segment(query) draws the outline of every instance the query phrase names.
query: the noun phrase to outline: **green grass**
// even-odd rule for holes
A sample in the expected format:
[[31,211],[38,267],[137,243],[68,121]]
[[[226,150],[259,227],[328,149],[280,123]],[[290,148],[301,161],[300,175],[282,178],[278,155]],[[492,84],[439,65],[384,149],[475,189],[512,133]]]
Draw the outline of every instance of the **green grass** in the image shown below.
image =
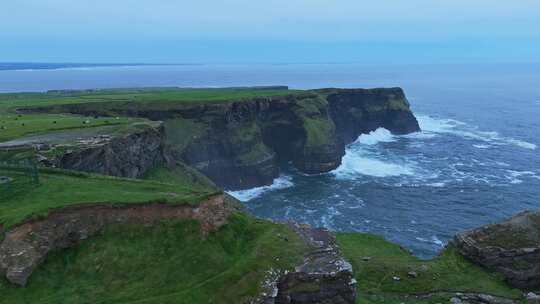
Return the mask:
[[332,144],[335,137],[335,127],[332,121],[328,119],[318,118],[304,118],[304,128],[306,131],[307,138],[306,143],[306,147],[317,147]]
[[91,118],[77,115],[59,114],[18,114],[0,111],[0,142],[3,142],[23,137],[29,135],[36,135],[48,133],[54,131],[73,129],[86,129],[109,125],[122,126],[141,121],[144,119],[120,117],[118,119],[109,117]]
[[143,179],[157,181],[165,183],[183,185],[190,188],[193,191],[199,191],[203,192],[208,191],[217,191],[217,186],[208,178],[194,169],[182,163],[177,163],[173,168],[165,167],[156,167],[147,171],[143,177]]
[[[41,134],[57,130],[84,128],[108,125],[117,125],[128,124],[142,119],[119,117],[118,119],[111,117],[89,118],[83,116],[64,114],[68,111],[62,106],[71,105],[76,105],[87,112],[98,111],[109,116],[117,116],[115,111],[109,109],[132,109],[141,110],[150,108],[156,110],[164,110],[180,106],[204,103],[217,103],[247,99],[263,96],[268,97],[295,94],[296,91],[273,89],[202,89],[154,88],[152,89],[119,89],[87,91],[36,93],[18,93],[0,94],[0,142],[18,138],[32,134]],[[36,108],[49,108],[48,114],[40,113],[17,113],[15,109]]]
[[[452,246],[447,247],[439,256],[430,260],[422,260],[415,257],[399,246],[374,235],[355,233],[339,233],[336,238],[345,256],[352,263],[358,285],[359,299],[365,298],[359,303],[365,303],[371,296],[393,298],[402,298],[407,295],[443,292],[473,292],[484,293],[511,298],[519,298],[521,294],[518,290],[512,289],[504,282],[502,276],[485,270],[464,259]],[[418,278],[411,278],[406,274],[413,271],[418,274]],[[399,277],[401,281],[394,281],[393,276]],[[363,257],[370,257],[370,261],[364,261]],[[372,303],[378,303],[377,299]]]
[[164,126],[166,134],[166,140],[168,145],[172,148],[177,151],[181,151],[192,142],[205,135],[209,128],[208,124],[201,123],[194,120],[178,118],[176,119],[169,119],[164,122]]
[[155,89],[122,89],[100,90],[91,92],[87,91],[76,91],[68,93],[20,93],[0,94],[0,107],[43,107],[57,105],[89,103],[102,102],[118,102],[151,103],[155,102],[166,103],[184,103],[188,104],[201,103],[224,102],[258,97],[279,96],[288,95],[297,92],[289,90],[237,88],[207,89],[153,88]]
[[0,281],[0,303],[18,304],[23,303],[182,303],[242,303],[261,292],[259,287],[269,269],[290,269],[301,261],[304,245],[293,232],[285,226],[251,218],[245,215],[238,214],[233,216],[230,222],[205,240],[201,238],[198,224],[194,221],[166,222],[154,227],[129,226],[111,227],[101,236],[92,238],[73,248],[51,254],[32,276],[26,288],[18,288],[8,284],[4,280]]
[[[128,179],[55,169],[40,169],[40,185],[19,185],[15,183],[14,187],[21,187],[21,189],[15,189],[2,197],[3,190],[0,194],[0,224],[7,228],[26,219],[48,215],[49,210],[71,205],[101,203],[118,203],[125,204],[136,203],[159,202],[175,204],[188,203],[197,203],[202,199],[215,192],[207,189],[192,188],[190,184],[172,183],[166,183],[155,181]],[[0,174],[14,177],[14,181],[21,177],[19,173],[12,170],[3,170]]]

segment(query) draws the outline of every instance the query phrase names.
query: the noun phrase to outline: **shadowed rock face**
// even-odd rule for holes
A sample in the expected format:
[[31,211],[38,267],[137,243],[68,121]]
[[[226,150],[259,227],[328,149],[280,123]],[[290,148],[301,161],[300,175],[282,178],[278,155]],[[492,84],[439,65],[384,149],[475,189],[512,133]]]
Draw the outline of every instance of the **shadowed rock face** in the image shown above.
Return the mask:
[[[88,115],[109,115],[135,116],[164,121],[166,141],[173,158],[193,167],[207,176],[219,186],[226,189],[235,190],[270,184],[280,174],[280,163],[291,162],[299,170],[308,174],[317,174],[330,171],[338,167],[345,152],[345,145],[352,142],[362,133],[368,133],[380,127],[385,128],[396,134],[404,134],[419,131],[419,125],[411,111],[403,91],[399,88],[384,89],[324,89],[282,96],[260,97],[224,103],[182,104],[155,105],[149,104],[137,107],[136,103],[120,104],[110,103],[105,106],[94,103],[62,105],[51,108],[33,108],[34,111],[44,112],[51,111]],[[136,166],[130,166],[136,173],[119,167],[107,172],[97,165],[92,166],[86,159],[105,159],[112,162],[114,158],[109,151],[122,152],[111,147],[100,151],[91,150],[61,159],[60,166],[108,174],[136,177],[139,173]],[[156,143],[150,142],[139,145],[135,142],[132,146],[147,147],[148,153],[128,152],[124,160],[149,163],[150,159],[140,158],[144,154],[153,155],[160,149]]]
[[308,174],[317,174],[330,171],[338,167],[345,152],[345,145],[353,141],[361,134],[383,127],[397,134],[411,133],[420,130],[417,122],[401,89],[353,90],[330,89],[296,95],[262,98],[255,98],[251,100],[211,106],[200,106],[198,110],[191,108],[178,116],[197,122],[208,129],[203,134],[186,144],[182,151],[176,151],[179,158],[198,169],[222,187],[233,190],[269,184],[280,174],[279,163],[291,161],[298,170]]
[[293,272],[289,272],[278,279],[273,295],[261,301],[266,304],[272,303],[277,304],[308,303],[313,304],[322,303],[350,304],[355,303],[356,297],[356,282],[353,277],[352,266],[342,256],[336,243],[335,238],[328,230],[319,228],[314,229],[306,225],[300,225],[291,223],[290,227],[295,230],[308,245],[310,249],[306,254],[304,261],[301,265],[297,266]]
[[50,251],[72,247],[80,241],[95,235],[109,225],[126,224],[133,224],[150,225],[163,220],[194,219],[200,222],[203,235],[215,230],[224,225],[233,210],[224,195],[217,195],[197,205],[181,205],[159,204],[135,205],[97,205],[70,207],[51,212],[46,219],[28,222],[18,226],[7,232],[0,246],[0,275],[4,275],[11,283],[24,286],[34,270],[44,261]]
[[142,125],[138,128],[128,131],[124,134],[115,134],[114,126],[91,128],[84,130],[68,130],[58,131],[36,136],[31,136],[0,144],[0,151],[15,148],[27,147],[34,150],[37,158],[41,164],[46,166],[130,178],[138,178],[144,175],[146,171],[156,166],[169,162],[164,143],[164,127],[156,122],[153,126],[147,125]]
[[337,132],[347,144],[353,142],[359,135],[368,133],[375,130],[380,127],[385,128],[395,134],[406,134],[420,131],[419,124],[410,109],[409,104],[402,89],[400,88],[390,88],[386,89],[325,89],[318,91],[327,95],[330,114],[336,125]]
[[506,221],[461,233],[455,236],[454,242],[459,252],[465,257],[478,264],[501,273],[512,286],[524,289],[540,289],[540,212],[527,211],[519,214]]
[[163,135],[163,127],[155,129],[151,128],[141,132],[137,132],[118,138],[114,138],[102,144],[94,145],[90,145],[86,148],[71,152],[65,153],[52,161],[55,166],[62,168],[122,177],[137,178],[142,176],[149,169],[153,167],[166,162],[166,157],[164,152]]

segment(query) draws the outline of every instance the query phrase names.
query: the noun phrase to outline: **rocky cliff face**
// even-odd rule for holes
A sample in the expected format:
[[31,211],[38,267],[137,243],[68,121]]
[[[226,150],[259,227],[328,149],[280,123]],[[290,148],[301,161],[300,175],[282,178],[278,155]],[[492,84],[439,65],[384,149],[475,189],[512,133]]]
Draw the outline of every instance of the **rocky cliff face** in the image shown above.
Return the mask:
[[[398,88],[387,89],[327,89],[270,97],[256,97],[252,99],[220,103],[182,104],[159,104],[113,103],[103,104],[95,103],[67,105],[53,108],[32,109],[39,111],[53,111],[89,115],[120,115],[135,116],[164,121],[167,145],[173,157],[197,169],[223,188],[234,190],[269,184],[280,174],[280,163],[291,162],[299,170],[308,174],[316,174],[330,171],[338,167],[345,152],[345,145],[353,141],[361,134],[383,127],[398,135],[418,131],[419,127],[402,90]],[[96,154],[107,154],[106,151],[89,151],[85,155],[67,157],[62,163],[69,167],[88,168],[89,164],[83,161],[83,156],[91,157]],[[134,151],[122,159],[140,158],[142,154]],[[159,149],[156,143],[143,144],[153,151]],[[129,172],[131,177],[139,172]],[[98,167],[91,170],[104,170]],[[123,169],[115,169],[116,173]]]
[[128,224],[150,225],[163,220],[196,219],[201,223],[202,232],[206,234],[217,229],[225,224],[233,209],[224,195],[217,195],[197,205],[175,205],[161,204],[131,205],[98,205],[70,207],[50,212],[46,219],[27,222],[12,229],[6,233],[0,246],[0,274],[12,283],[24,286],[34,270],[41,264],[52,250],[68,248],[74,246],[80,241],[95,235],[109,225]]
[[356,303],[356,285],[351,264],[344,259],[336,243],[334,235],[324,228],[312,228],[306,225],[292,223],[288,225],[308,244],[310,249],[306,254],[304,262],[296,267],[294,271],[289,272],[280,277],[271,285],[272,289],[269,296],[263,298],[257,302],[268,304],[290,304],[294,303],[301,304],[331,303],[350,304]]
[[533,289],[538,290],[540,286],[540,212],[527,211],[519,214],[506,221],[496,224],[483,227],[458,234],[453,241],[459,252],[465,257],[478,264],[501,273],[512,286],[524,289]]
[[385,128],[395,134],[405,134],[420,131],[418,123],[416,119],[410,110],[409,104],[403,91],[401,88],[389,88],[387,89],[327,89],[319,90],[320,93],[326,95],[329,105],[330,114],[336,125],[337,131],[346,143],[352,142],[361,134],[368,133],[375,130],[380,127]]
[[123,136],[114,138],[107,138],[104,140],[93,143],[89,142],[88,146],[78,149],[68,150],[55,158],[48,160],[49,164],[61,168],[102,174],[123,177],[136,178],[140,177],[149,169],[153,167],[166,162],[166,156],[164,150],[164,131],[162,127],[157,128],[150,128]]
[[151,124],[141,123],[121,127],[111,126],[57,131],[38,135],[25,137],[0,144],[0,153],[19,150],[25,153],[30,150],[42,165],[59,168],[75,170],[122,177],[139,178],[148,170],[156,166],[170,163],[165,147],[163,126],[159,123],[152,122]]

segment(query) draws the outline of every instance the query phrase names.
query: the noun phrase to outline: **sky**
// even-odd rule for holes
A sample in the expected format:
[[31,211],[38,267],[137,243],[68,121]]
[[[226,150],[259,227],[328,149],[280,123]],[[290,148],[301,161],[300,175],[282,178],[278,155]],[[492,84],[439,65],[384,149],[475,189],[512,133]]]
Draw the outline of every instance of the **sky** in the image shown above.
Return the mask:
[[175,63],[293,63],[350,62],[371,64],[390,63],[516,62],[540,62],[540,0],[384,0],[372,1],[350,0],[117,0],[0,0],[0,62],[4,62]]

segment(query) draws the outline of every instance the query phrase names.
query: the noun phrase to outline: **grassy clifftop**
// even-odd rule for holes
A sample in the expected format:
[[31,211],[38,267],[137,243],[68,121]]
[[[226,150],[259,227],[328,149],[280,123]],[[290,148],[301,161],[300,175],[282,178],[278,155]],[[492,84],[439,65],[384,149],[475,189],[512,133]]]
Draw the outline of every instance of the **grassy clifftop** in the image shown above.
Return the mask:
[[[116,108],[132,108],[143,109],[147,108],[158,109],[168,109],[172,107],[212,103],[223,103],[232,101],[247,100],[256,97],[266,97],[290,95],[296,92],[280,88],[251,88],[197,89],[163,88],[150,88],[146,89],[119,89],[75,91],[54,91],[43,93],[18,93],[0,94],[0,143],[28,135],[44,134],[53,131],[72,129],[85,129],[103,126],[118,126],[127,125],[145,120],[140,118],[124,117],[88,117],[78,115],[66,114],[62,106],[73,105],[86,106],[90,108],[103,110],[112,106]],[[47,113],[22,113],[16,111],[19,110],[37,109],[47,109]]]
[[[400,246],[389,242],[378,236],[359,233],[337,233],[337,240],[345,256],[352,264],[358,285],[359,303],[445,303],[455,292],[468,293],[483,293],[513,299],[518,299],[522,296],[520,291],[509,287],[502,276],[486,270],[468,261],[451,246],[444,249],[439,256],[430,260],[422,260],[413,256]],[[417,295],[428,295],[434,295],[421,300],[413,298]]]
[[214,89],[208,88],[203,89],[177,88],[145,88],[140,89],[121,89],[99,90],[75,91],[56,91],[44,93],[20,93],[0,94],[0,106],[11,108],[17,107],[21,108],[26,107],[52,107],[60,105],[85,104],[88,103],[113,103],[119,105],[137,104],[140,107],[151,106],[149,105],[157,106],[161,104],[166,107],[177,104],[188,105],[210,103],[220,103],[250,99],[257,97],[262,97],[283,96],[293,94],[298,91],[284,89],[262,88],[218,88]]
[[0,279],[0,303],[172,303],[244,303],[262,292],[261,285],[271,270],[289,270],[301,261],[305,245],[299,240],[298,236],[284,226],[238,214],[233,216],[228,224],[204,239],[200,237],[199,224],[193,221],[165,222],[154,227],[126,226],[107,229],[102,236],[92,238],[73,248],[57,252],[48,257],[46,262],[34,274],[26,288],[17,288]]
[[0,185],[0,224],[7,228],[26,219],[46,216],[49,210],[73,205],[105,203],[110,204],[136,204],[156,202],[175,204],[194,204],[216,192],[212,188],[194,187],[190,181],[171,180],[166,182],[120,178],[72,171],[39,168],[39,185],[28,183],[16,183],[20,179],[27,179],[24,172],[7,169],[0,170],[0,176],[8,176],[13,179],[13,183]]

